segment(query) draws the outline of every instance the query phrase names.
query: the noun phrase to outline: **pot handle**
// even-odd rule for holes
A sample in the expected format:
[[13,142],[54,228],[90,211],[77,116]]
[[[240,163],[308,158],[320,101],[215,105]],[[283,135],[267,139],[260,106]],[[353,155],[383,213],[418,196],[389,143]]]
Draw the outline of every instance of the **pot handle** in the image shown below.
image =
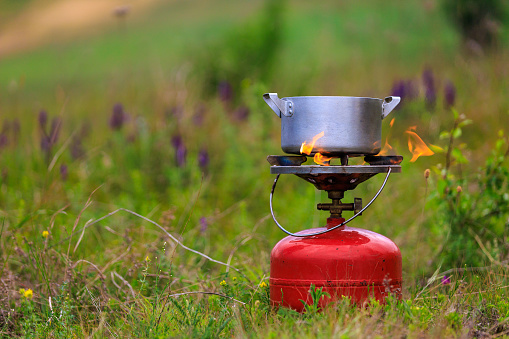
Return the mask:
[[264,93],[263,97],[265,101],[280,119],[282,113],[284,116],[291,117],[293,114],[293,104],[291,101],[278,98],[277,93]]
[[382,108],[382,120],[398,105],[401,100],[401,98],[396,96],[388,96],[390,97],[386,97],[383,101]]

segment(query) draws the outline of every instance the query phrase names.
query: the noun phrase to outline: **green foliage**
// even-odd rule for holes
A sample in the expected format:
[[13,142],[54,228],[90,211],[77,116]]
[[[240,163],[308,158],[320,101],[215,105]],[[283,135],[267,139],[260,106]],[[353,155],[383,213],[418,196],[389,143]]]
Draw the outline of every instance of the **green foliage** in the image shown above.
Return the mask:
[[466,145],[457,143],[462,134],[462,129],[472,122],[453,110],[455,118],[454,125],[450,131],[441,133],[441,138],[447,140],[448,144],[444,152],[445,156],[445,164],[439,164],[433,168],[438,178],[436,183],[437,191],[431,196],[433,209],[437,212],[432,219],[432,231],[447,236],[440,255],[436,257],[436,261],[443,262],[444,268],[458,267],[465,263],[471,266],[483,266],[489,261],[495,263],[507,260],[508,253],[507,243],[508,235],[506,230],[509,222],[509,163],[509,142],[503,131],[499,131],[499,137],[494,148],[486,159],[484,165],[479,168],[475,174],[465,175],[462,168],[468,161],[464,153]]
[[[262,11],[255,20],[240,25],[227,34],[222,40],[212,42],[207,48],[201,50],[207,54],[198,54],[200,58],[195,61],[194,67],[203,86],[205,94],[216,94],[220,83],[227,83],[234,91],[233,95],[238,99],[241,93],[235,92],[241,88],[241,83],[245,78],[266,81],[270,79],[275,59],[281,48],[283,17],[285,8],[283,0],[266,0]],[[211,49],[215,53],[210,53]]]
[[323,291],[323,287],[319,288],[315,287],[315,285],[311,284],[309,291],[311,298],[312,303],[308,304],[305,300],[300,300],[304,307],[305,313],[313,315],[319,312],[322,308],[320,305],[326,302],[326,298],[330,299],[331,297],[329,293]]
[[479,44],[482,48],[489,48],[496,45],[498,36],[498,25],[505,25],[509,9],[506,2],[501,0],[486,0],[482,1],[472,0],[442,0],[442,4],[445,12],[448,17],[457,28],[465,40],[472,40]]

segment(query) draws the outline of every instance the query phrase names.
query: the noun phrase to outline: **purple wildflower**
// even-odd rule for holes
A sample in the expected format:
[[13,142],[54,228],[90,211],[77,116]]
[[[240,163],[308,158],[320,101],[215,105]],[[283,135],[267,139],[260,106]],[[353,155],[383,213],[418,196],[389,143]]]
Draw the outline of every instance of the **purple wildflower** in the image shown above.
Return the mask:
[[184,108],[181,106],[178,105],[171,108],[171,114],[177,119],[181,119],[183,117],[184,113]]
[[60,174],[63,181],[66,181],[68,176],[68,168],[66,164],[62,164],[60,167]]
[[[406,82],[402,80],[401,80],[394,83],[391,91],[391,95],[400,97],[402,99],[402,103],[404,103],[407,92],[406,86]],[[402,107],[401,103],[400,105],[396,106],[396,109],[400,109]]]
[[235,110],[233,114],[233,118],[237,121],[243,121],[247,119],[249,115],[250,112],[248,107],[246,106],[241,106]]
[[46,111],[45,110],[41,110],[39,113],[38,118],[39,125],[41,129],[45,132],[46,131],[46,127],[48,119],[48,115]]
[[52,146],[50,137],[46,135],[42,135],[41,138],[40,144],[41,150],[47,153],[49,153],[51,149],[51,145]]
[[198,155],[198,163],[199,167],[203,170],[207,170],[206,169],[208,166],[210,159],[209,160],[209,155],[206,149],[201,149]]
[[445,85],[444,90],[444,107],[447,108],[454,106],[456,95],[456,89],[453,83],[449,80]]
[[431,69],[430,68],[426,68],[423,72],[422,74],[422,78],[425,89],[425,101],[428,108],[429,109],[433,109],[435,106],[436,101],[436,97],[435,82],[433,73]]
[[61,119],[58,117],[56,117],[52,119],[52,121],[49,136],[50,138],[51,146],[55,144],[58,140],[59,134],[60,134],[61,124]]
[[0,149],[5,148],[8,144],[8,139],[6,133],[2,131],[0,134]]
[[20,123],[18,118],[15,118],[12,123],[13,129],[13,134],[14,144],[17,144],[19,138],[20,132],[21,126],[20,128]]
[[71,157],[75,160],[81,157],[85,154],[85,151],[84,151],[81,139],[77,136],[74,136],[71,142],[70,149]]
[[207,219],[205,217],[201,217],[199,221],[200,221],[200,233],[203,234],[207,231],[208,225]]
[[432,110],[433,109],[434,109],[436,102],[436,93],[434,89],[432,88],[426,88],[425,96],[425,100],[427,108]]
[[118,103],[114,105],[112,112],[112,114],[109,121],[109,125],[112,130],[120,130],[122,127],[126,119],[126,115],[123,108],[122,104]]
[[220,100],[224,102],[228,102],[232,100],[233,96],[233,92],[232,87],[230,83],[226,81],[221,81],[218,85],[218,93]]
[[171,142],[174,148],[177,149],[183,144],[182,139],[182,137],[178,134],[174,136],[173,136],[171,140]]
[[187,150],[183,143],[176,148],[176,162],[178,167],[182,167],[186,165]]
[[434,89],[435,85],[434,76],[432,69],[428,67],[426,67],[423,71],[422,76],[422,80],[425,87]]
[[442,285],[446,285],[451,283],[451,281],[450,276],[444,275],[441,280]]
[[418,89],[416,84],[414,80],[410,79],[405,82],[405,99],[410,100],[416,99],[418,96]]
[[201,104],[196,108],[195,114],[193,118],[193,123],[198,126],[201,126],[203,123],[204,117],[206,112],[206,108],[205,105]]
[[406,95],[406,82],[403,80],[401,80],[394,83],[391,91],[391,95],[396,96],[398,96],[404,99]]

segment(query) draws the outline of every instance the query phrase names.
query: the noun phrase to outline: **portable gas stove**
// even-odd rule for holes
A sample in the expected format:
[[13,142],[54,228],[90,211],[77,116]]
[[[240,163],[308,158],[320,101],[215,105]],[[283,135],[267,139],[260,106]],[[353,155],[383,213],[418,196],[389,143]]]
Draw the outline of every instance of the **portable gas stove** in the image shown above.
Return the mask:
[[[383,190],[391,173],[400,173],[403,156],[376,156],[379,150],[364,147],[362,151],[369,154],[364,157],[365,165],[348,165],[348,157],[361,155],[358,148],[353,151],[343,150],[344,146],[330,135],[327,142],[334,145],[329,149],[322,144],[319,152],[340,158],[341,165],[304,165],[307,159],[306,155],[294,156],[268,156],[271,174],[277,174],[270,195],[270,210],[275,223],[288,236],[277,243],[271,253],[270,296],[272,305],[288,307],[301,312],[305,309],[304,303],[313,304],[309,288],[320,288],[329,295],[321,298],[318,303],[322,307],[345,296],[360,305],[373,298],[383,303],[390,292],[400,297],[402,282],[402,260],[400,250],[390,239],[371,231],[345,226],[351,221],[361,215],[375,200]],[[277,221],[273,209],[274,193],[280,174],[293,174],[314,185],[317,189],[327,191],[331,202],[318,204],[317,209],[331,212],[325,227],[304,230],[296,233],[289,232]],[[380,173],[386,174],[381,187],[368,204],[363,207],[361,199],[356,198],[350,203],[343,203],[344,193]],[[280,99],[279,105],[271,105],[266,94],[264,98],[272,109],[282,107],[294,115],[311,115],[315,112],[312,106],[302,104],[302,98],[346,98],[344,97],[294,97],[290,100]],[[347,220],[342,215],[344,211],[353,211],[355,215]],[[360,109],[359,120],[363,118],[363,109]],[[358,139],[358,131],[352,131]],[[288,136],[287,131],[282,133],[282,140],[284,135]],[[301,102],[300,107],[292,101]],[[376,132],[371,138],[377,138]],[[293,148],[289,153],[296,153]]]

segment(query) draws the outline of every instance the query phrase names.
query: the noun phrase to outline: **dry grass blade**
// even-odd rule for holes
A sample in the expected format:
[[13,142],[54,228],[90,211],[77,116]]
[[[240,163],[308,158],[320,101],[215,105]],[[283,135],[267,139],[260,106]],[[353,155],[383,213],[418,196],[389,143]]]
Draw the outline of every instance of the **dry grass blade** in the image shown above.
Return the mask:
[[[91,205],[92,201],[91,199],[93,194],[99,189],[102,185],[92,191],[92,192],[89,196],[85,205],[80,212],[77,217],[73,226],[73,228],[71,232],[71,236],[73,235],[81,217],[82,213]],[[69,260],[69,254],[71,245],[71,241],[69,237],[69,243],[67,253],[67,260]]]
[[133,211],[124,208],[120,208],[113,211],[94,221],[89,223],[81,229],[73,232],[70,236],[62,240],[61,242],[71,238],[73,236],[79,232],[81,232],[93,225],[94,225],[107,218],[114,215],[119,212],[123,211],[135,216],[148,222],[159,228],[163,232],[173,241],[184,249],[191,252],[203,257],[210,261],[230,268],[240,273],[240,270],[228,264],[212,258],[203,253],[193,249],[186,246],[174,236],[172,235],[156,222]]
[[[134,290],[130,284],[120,275],[116,272],[114,271],[112,272],[111,273],[111,277],[114,284],[116,285],[114,278],[114,276],[117,276],[124,284],[125,285],[129,288],[133,298],[134,300],[136,297]],[[120,289],[122,288],[120,286],[116,286]]]

